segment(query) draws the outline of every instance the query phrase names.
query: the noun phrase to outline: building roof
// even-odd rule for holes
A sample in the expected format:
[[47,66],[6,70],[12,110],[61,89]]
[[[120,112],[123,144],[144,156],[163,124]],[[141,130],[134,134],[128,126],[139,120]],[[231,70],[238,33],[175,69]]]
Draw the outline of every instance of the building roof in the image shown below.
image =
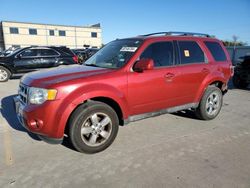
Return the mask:
[[3,20],[5,21],[1,21],[1,23],[5,23],[3,22],[9,23],[13,23],[28,24],[32,24],[41,25],[56,26],[71,27],[86,28],[101,28],[101,24],[99,23],[88,26],[81,26],[77,25],[79,26],[68,25],[52,24],[37,23],[27,22],[13,21],[9,21]]

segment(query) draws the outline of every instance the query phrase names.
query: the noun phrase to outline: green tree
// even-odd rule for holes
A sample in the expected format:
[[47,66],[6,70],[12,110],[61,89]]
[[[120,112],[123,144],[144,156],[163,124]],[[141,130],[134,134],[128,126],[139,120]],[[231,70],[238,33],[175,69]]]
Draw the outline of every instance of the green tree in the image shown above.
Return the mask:
[[248,44],[246,42],[238,41],[239,37],[235,35],[233,35],[232,38],[232,40],[225,40],[221,41],[223,42],[225,46],[245,46]]

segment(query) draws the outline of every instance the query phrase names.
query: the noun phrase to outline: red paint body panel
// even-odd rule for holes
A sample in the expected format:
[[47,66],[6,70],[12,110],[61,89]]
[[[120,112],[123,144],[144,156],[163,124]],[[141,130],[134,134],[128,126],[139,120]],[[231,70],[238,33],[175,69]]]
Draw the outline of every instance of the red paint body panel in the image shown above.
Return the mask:
[[[223,47],[222,43],[215,39],[198,37],[191,37],[169,36],[167,37],[149,37],[145,38],[143,43],[126,65],[119,69],[108,69],[88,67],[78,65],[65,68],[54,69],[44,72],[38,72],[29,74],[23,77],[21,81],[23,84],[34,87],[57,89],[58,93],[55,101],[47,101],[41,105],[27,105],[24,109],[24,116],[27,121],[27,128],[32,132],[52,138],[62,138],[64,134],[64,129],[71,114],[76,107],[87,100],[98,97],[105,97],[113,100],[120,106],[122,113],[123,119],[127,119],[130,116],[156,111],[167,108],[181,105],[189,103],[198,103],[208,85],[217,81],[227,84],[230,77],[230,68],[231,64],[228,53],[224,47],[223,48],[227,57],[227,62],[215,62],[211,54],[202,41],[214,41],[219,42]],[[170,67],[155,68],[152,70],[147,70],[142,73],[132,72],[132,67],[140,55],[149,44],[159,41],[174,41],[176,40],[186,40],[197,41],[201,48],[204,52],[208,61],[206,64],[175,65]],[[31,126],[30,122],[34,120],[38,120],[43,122],[43,126],[38,129]]]

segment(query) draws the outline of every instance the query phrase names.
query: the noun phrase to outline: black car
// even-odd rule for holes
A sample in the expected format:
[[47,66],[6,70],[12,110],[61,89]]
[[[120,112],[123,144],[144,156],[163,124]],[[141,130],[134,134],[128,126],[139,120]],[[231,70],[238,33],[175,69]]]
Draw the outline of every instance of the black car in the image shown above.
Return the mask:
[[14,52],[8,55],[1,57],[0,58],[0,82],[4,82],[6,81],[12,76],[16,74],[21,74],[41,69],[60,66],[61,65],[69,65],[78,63],[78,59],[77,57],[69,48],[65,47],[56,47],[52,46],[54,47],[29,47],[15,50]]
[[73,51],[78,57],[78,61],[79,63],[83,63],[84,62],[97,52],[99,49],[97,48],[89,48],[87,49],[73,49]]
[[235,87],[243,89],[248,87],[250,83],[250,47],[248,46],[241,46],[237,47],[228,47],[227,49],[229,53],[234,66],[234,75],[232,79],[233,83]]
[[250,56],[245,56],[240,58],[238,58],[242,60],[238,63],[236,65],[234,69],[233,84],[236,86],[234,87],[245,89],[243,88],[247,88],[250,83]]
[[0,57],[6,56],[12,53],[19,48],[10,47],[10,48],[5,50],[1,52],[0,53]]
[[87,55],[87,59],[86,60],[96,53],[99,49],[97,48],[89,48],[85,50],[85,52]]

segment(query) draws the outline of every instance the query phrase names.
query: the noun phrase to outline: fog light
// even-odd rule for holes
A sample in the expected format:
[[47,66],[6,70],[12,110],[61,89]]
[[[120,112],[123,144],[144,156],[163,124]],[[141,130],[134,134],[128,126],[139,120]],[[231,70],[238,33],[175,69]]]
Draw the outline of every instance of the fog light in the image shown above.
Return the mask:
[[41,120],[30,120],[29,124],[31,128],[32,127],[34,129],[41,129],[43,126],[43,121]]

